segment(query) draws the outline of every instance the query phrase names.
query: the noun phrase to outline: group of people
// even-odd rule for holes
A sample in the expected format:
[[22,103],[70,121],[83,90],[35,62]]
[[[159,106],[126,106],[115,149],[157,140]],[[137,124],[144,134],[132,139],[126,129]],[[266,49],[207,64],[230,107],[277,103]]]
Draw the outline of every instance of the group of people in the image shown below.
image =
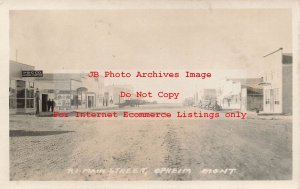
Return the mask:
[[[36,88],[35,98],[36,102],[35,105],[36,103],[36,115],[39,115],[40,111],[39,110],[40,102],[39,104],[40,96],[40,92],[38,88]],[[51,112],[55,111],[54,110],[55,104],[55,102],[53,98],[52,100],[48,99],[47,104],[47,111],[49,112],[51,108]]]
[[47,104],[47,109],[49,113],[50,110],[50,108],[52,113],[54,110],[55,105],[55,101],[52,99],[53,100],[48,99]]

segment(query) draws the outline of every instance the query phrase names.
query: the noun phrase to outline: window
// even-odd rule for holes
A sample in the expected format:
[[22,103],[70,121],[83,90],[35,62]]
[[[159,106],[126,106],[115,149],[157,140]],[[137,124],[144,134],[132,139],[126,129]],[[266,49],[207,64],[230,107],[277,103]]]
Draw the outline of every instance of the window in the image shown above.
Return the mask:
[[77,101],[78,105],[82,105],[82,96],[81,92],[80,92],[77,97],[78,101],[78,103]]
[[[27,83],[27,87],[29,83],[29,88],[26,88],[26,81],[18,80],[16,80],[16,107],[19,108],[34,108],[34,89],[30,87],[35,85],[31,82]],[[13,97],[10,103],[11,105],[12,107],[13,105]]]
[[26,99],[26,108],[34,108],[34,99]]
[[25,99],[17,99],[17,108],[25,108]]
[[279,101],[280,103],[279,98],[279,88],[275,88],[274,91],[274,103],[278,105],[279,105]]
[[34,90],[32,89],[26,89],[26,98],[34,98]]
[[16,87],[19,88],[25,88],[26,84],[25,86],[26,82],[21,80],[17,80],[16,83]]
[[17,104],[17,108],[25,108],[25,90],[26,82],[21,80],[17,80],[16,82],[17,94],[16,93],[17,97],[16,95],[17,99],[16,100]]
[[26,108],[34,108],[34,89],[32,88],[28,89],[26,89]]
[[34,82],[29,82],[29,88],[34,88]]
[[270,104],[270,89],[266,89],[265,92],[265,104]]
[[25,87],[24,89],[22,88],[17,88],[17,98],[25,98]]

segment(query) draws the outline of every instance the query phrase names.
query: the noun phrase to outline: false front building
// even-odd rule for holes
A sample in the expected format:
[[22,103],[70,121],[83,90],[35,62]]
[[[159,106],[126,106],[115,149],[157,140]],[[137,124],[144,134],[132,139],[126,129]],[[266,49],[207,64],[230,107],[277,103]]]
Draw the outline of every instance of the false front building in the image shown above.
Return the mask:
[[56,106],[56,110],[66,110],[87,109],[96,108],[102,106],[103,96],[103,91],[104,87],[102,78],[89,78],[86,73],[47,73],[42,77],[36,79],[36,86],[40,91],[40,107],[39,109],[43,112],[47,111],[47,103],[48,99],[55,101]]
[[104,83],[103,78],[89,78],[86,73],[49,73],[43,74],[43,71],[35,70],[35,67],[22,63],[14,61],[10,61],[9,73],[9,106],[10,114],[35,114],[38,108],[38,112],[45,112],[50,111],[47,102],[49,100],[55,100],[55,111],[60,110],[65,110],[88,109],[97,108],[103,106],[104,96]]
[[293,67],[292,63],[293,61],[292,54],[282,53],[283,48],[278,49],[278,50],[264,56],[263,59],[263,63],[267,69],[265,70],[264,75],[264,80],[260,84],[263,88],[264,99],[263,112],[261,113],[268,114],[292,114],[292,106],[293,108],[292,99],[292,79],[293,79],[292,75]]
[[220,85],[218,91],[218,102],[222,109],[234,110],[249,111],[262,111],[263,107],[263,92],[262,87],[258,84],[262,82],[262,78],[233,78],[231,79],[225,79],[221,81],[220,80]]
[[35,113],[35,102],[34,98],[35,90],[35,82],[34,78],[30,77],[23,77],[22,75],[22,71],[31,71],[35,69],[35,67],[29,65],[14,61],[10,60],[9,71],[9,106],[10,114],[23,113]]

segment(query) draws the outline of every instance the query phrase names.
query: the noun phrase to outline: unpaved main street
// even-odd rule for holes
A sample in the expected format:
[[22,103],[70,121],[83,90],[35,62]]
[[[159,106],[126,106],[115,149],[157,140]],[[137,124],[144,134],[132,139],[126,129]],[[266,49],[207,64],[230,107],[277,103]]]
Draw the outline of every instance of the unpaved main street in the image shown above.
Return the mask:
[[[121,119],[79,118],[72,117],[66,118],[38,117],[31,115],[11,115],[10,120],[10,180],[240,180],[258,180],[291,179],[292,173],[292,122],[291,117],[284,116],[272,117],[259,117],[250,114],[245,120],[237,119],[164,119],[133,119],[125,120]],[[187,110],[196,108],[181,108]]]

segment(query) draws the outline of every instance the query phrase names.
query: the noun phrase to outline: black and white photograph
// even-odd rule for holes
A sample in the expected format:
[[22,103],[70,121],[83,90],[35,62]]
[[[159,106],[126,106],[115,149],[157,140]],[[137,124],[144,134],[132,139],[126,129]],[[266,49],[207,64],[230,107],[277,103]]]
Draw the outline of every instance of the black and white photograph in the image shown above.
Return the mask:
[[233,188],[243,188],[243,182],[291,182],[294,188],[299,187],[299,142],[298,138],[299,57],[298,53],[299,39],[298,8],[290,5],[299,5],[299,1],[288,1],[291,4],[269,3],[276,6],[241,6],[218,6],[211,1],[201,2],[204,8],[193,7],[196,2],[189,1],[173,7],[145,6],[132,8],[117,1],[104,8],[101,4],[92,8],[50,8],[18,7],[7,10],[8,25],[8,58],[6,62],[7,82],[3,92],[8,90],[6,111],[9,119],[6,134],[8,142],[8,178],[10,182],[37,181],[71,181],[141,182],[161,184],[195,182],[198,188],[204,180],[211,184],[227,181],[231,182]]

